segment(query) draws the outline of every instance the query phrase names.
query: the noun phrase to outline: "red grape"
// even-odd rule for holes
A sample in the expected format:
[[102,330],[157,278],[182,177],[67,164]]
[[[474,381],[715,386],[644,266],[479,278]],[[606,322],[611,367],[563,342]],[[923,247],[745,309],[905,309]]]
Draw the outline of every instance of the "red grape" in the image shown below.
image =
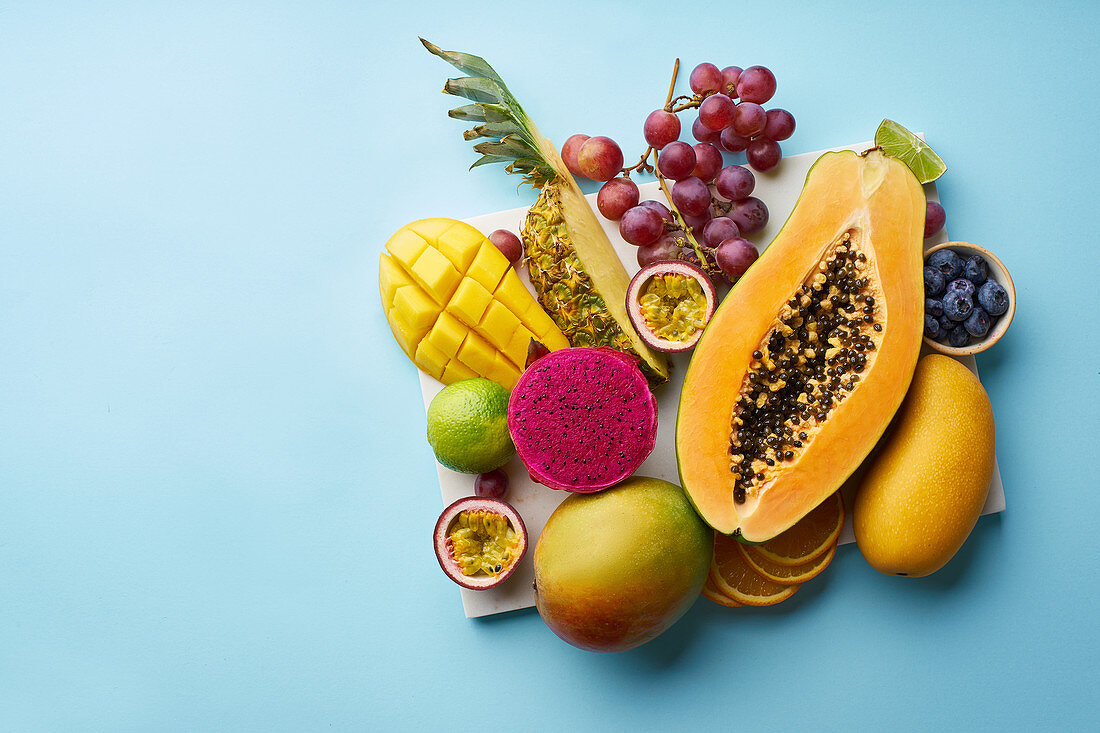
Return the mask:
[[752,138],[763,132],[767,121],[766,112],[763,107],[758,104],[749,102],[742,102],[736,106],[736,113],[731,127],[737,135],[746,138]]
[[692,135],[700,142],[714,143],[718,141],[719,137],[719,132],[707,128],[697,117],[692,124]]
[[762,230],[767,223],[769,216],[767,208],[760,199],[751,196],[734,202],[730,211],[727,215],[737,224],[742,236],[750,236]]
[[662,149],[666,145],[678,139],[681,131],[681,124],[678,116],[670,112],[661,109],[651,112],[647,117],[643,126],[643,134],[648,145],[658,150]]
[[596,181],[608,181],[620,172],[623,166],[623,154],[616,141],[604,136],[598,136],[590,138],[582,144],[577,155],[578,166],[582,175]]
[[513,265],[520,260],[523,251],[522,244],[518,236],[509,230],[499,229],[491,233],[488,238],[502,253]]
[[727,239],[720,243],[716,249],[716,259],[718,266],[726,277],[732,282],[736,282],[758,257],[758,253],[752,243],[741,237],[736,236]]
[[721,152],[713,144],[705,143],[699,143],[693,146],[696,157],[696,165],[690,174],[708,183],[712,182],[721,166],[723,161]]
[[708,206],[701,215],[694,215],[684,214],[684,220],[696,238],[701,238],[705,227],[712,219],[712,213],[710,207]]
[[792,114],[784,109],[777,108],[775,109],[767,110],[766,115],[767,120],[763,134],[765,138],[775,141],[780,141],[788,139],[793,133],[795,129],[795,120]]
[[659,239],[664,230],[664,221],[658,212],[652,208],[638,205],[625,212],[619,223],[619,231],[624,240],[631,244],[638,246],[652,243]]
[[673,202],[680,211],[687,216],[698,217],[704,214],[711,203],[711,196],[707,185],[701,180],[695,177],[688,177],[676,182],[672,187],[671,194]]
[[589,140],[589,136],[582,134],[574,134],[567,139],[561,150],[561,156],[566,166],[571,173],[576,176],[583,176],[578,163],[577,157],[580,147]]
[[719,171],[716,178],[716,187],[719,194],[730,201],[734,201],[746,198],[752,193],[755,185],[755,177],[752,172],[743,166],[732,165],[724,168]]
[[658,168],[662,175],[676,181],[682,180],[690,175],[696,164],[696,156],[693,147],[685,142],[678,141],[669,144],[663,149],[658,158]]
[[781,160],[781,148],[777,142],[763,138],[758,138],[750,142],[746,153],[748,163],[758,171],[765,172],[775,168]]
[[691,73],[689,79],[689,84],[692,90],[697,94],[701,94],[718,91],[722,87],[723,79],[722,73],[715,64],[704,62],[695,67]]
[[776,90],[776,79],[770,70],[762,66],[752,66],[742,70],[737,83],[737,93],[742,101],[762,104],[771,99]]
[[682,234],[669,232],[661,236],[657,241],[650,244],[640,246],[637,251],[637,259],[639,266],[643,267],[657,261],[678,259],[682,245],[687,243]]
[[731,124],[734,119],[735,104],[729,97],[723,94],[715,94],[706,98],[699,107],[698,118],[704,126],[714,131],[720,131]]
[[611,220],[619,220],[627,210],[637,205],[639,201],[639,190],[637,186],[631,179],[624,177],[616,177],[605,183],[598,192],[597,199],[597,207],[602,215]]
[[640,205],[646,207],[654,209],[661,216],[663,220],[673,224],[674,218],[671,212],[665,204],[655,200],[647,200],[641,202]]
[[507,473],[502,469],[498,469],[478,475],[475,480],[475,493],[478,497],[493,498],[499,499],[504,497],[508,491],[509,483],[509,479]]
[[713,248],[716,247],[724,241],[728,239],[740,236],[740,232],[736,224],[730,219],[724,216],[716,217],[706,224],[703,230],[703,240],[706,245]]
[[721,70],[723,81],[722,92],[733,99],[737,97],[736,88],[739,77],[743,70],[740,66],[729,66]]
[[733,128],[726,128],[720,134],[720,142],[722,147],[726,150],[732,153],[742,152],[748,147],[749,140],[736,134]]
[[946,213],[942,205],[934,201],[928,201],[926,205],[926,215],[924,231],[924,237],[928,238],[939,232],[945,226],[946,220]]

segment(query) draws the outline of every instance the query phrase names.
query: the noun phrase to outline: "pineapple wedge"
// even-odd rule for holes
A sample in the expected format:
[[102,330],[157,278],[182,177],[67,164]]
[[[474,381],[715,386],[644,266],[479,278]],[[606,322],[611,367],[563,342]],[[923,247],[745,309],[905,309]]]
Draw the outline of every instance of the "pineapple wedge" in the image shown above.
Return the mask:
[[460,221],[440,218],[416,221],[402,228],[389,239],[379,261],[379,288],[384,312],[397,342],[419,368],[444,384],[481,375],[512,389],[523,371],[531,338],[535,338],[551,350],[569,347],[569,342],[548,315],[541,310],[500,251],[475,228]]
[[468,140],[485,139],[472,147],[481,155],[471,167],[504,162],[508,173],[520,173],[540,194],[529,210],[522,233],[530,279],[540,303],[573,346],[606,346],[635,356],[652,386],[662,383],[670,378],[666,357],[647,346],[630,323],[626,306],[626,294],[630,277],[553,143],[542,135],[492,67],[480,57],[458,52],[445,51],[421,38],[425,48],[469,76],[447,80],[443,92],[473,101],[449,112],[450,117],[475,123],[463,136]]

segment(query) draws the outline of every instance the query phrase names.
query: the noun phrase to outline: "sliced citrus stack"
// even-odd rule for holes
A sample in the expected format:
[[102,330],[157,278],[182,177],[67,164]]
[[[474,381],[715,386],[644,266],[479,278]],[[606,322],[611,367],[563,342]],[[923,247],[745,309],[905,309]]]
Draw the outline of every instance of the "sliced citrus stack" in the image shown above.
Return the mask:
[[738,548],[742,544],[734,538],[716,533],[713,558],[710,571],[710,576],[715,586],[721,593],[743,605],[756,606],[765,606],[775,604],[791,596],[799,586],[775,582],[764,577],[755,571],[748,563]]
[[792,584],[800,584],[817,576],[830,564],[836,552],[836,545],[834,542],[825,553],[803,565],[785,565],[773,562],[763,555],[753,546],[742,545],[738,548],[746,561],[755,572],[768,579],[779,583]]
[[712,578],[708,575],[702,590],[702,595],[712,601],[721,605],[729,607],[738,607],[744,605],[739,602],[724,595],[721,591],[715,584]]
[[841,494],[837,491],[791,528],[772,539],[753,547],[760,555],[774,563],[782,565],[800,565],[805,564],[823,555],[836,545],[844,520],[844,509]]

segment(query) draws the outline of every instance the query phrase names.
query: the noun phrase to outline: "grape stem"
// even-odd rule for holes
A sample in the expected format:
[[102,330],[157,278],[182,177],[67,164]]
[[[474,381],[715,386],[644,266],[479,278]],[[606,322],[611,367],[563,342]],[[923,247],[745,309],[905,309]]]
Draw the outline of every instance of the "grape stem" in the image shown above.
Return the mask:
[[619,172],[629,178],[631,172],[638,170],[644,172],[649,173],[654,171],[654,166],[647,162],[649,156],[655,149],[651,147],[647,147],[646,151],[642,155],[638,163],[632,166],[624,168]]
[[710,271],[709,262],[686,220],[673,201],[667,182],[664,176],[655,168],[654,172],[660,187],[669,205],[669,209],[681,230],[694,251],[702,268],[706,271]]

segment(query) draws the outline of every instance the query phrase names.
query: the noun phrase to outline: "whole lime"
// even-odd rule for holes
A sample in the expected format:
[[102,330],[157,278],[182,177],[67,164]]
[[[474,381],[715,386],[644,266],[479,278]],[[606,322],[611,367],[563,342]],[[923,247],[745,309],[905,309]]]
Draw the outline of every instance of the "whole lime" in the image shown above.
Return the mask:
[[457,381],[443,389],[432,399],[427,412],[427,438],[439,463],[454,471],[477,474],[491,471],[505,464],[516,452],[508,430],[507,415],[509,391],[495,382],[481,377]]

